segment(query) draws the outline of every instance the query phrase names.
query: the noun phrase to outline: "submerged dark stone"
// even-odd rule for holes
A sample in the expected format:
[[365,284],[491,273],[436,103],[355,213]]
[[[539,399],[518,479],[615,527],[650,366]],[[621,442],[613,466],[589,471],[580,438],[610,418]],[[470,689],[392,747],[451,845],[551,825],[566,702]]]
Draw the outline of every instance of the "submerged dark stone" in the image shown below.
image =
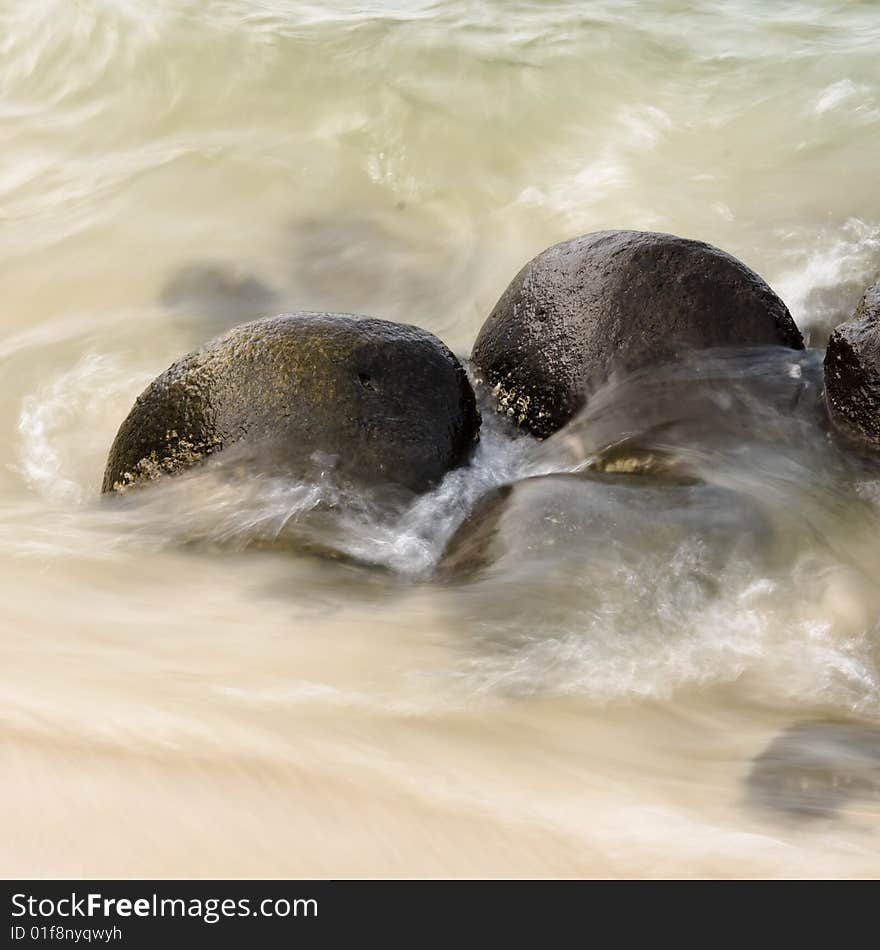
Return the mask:
[[754,762],[747,780],[750,801],[754,804],[796,817],[831,817],[853,799],[880,799],[880,729],[863,724],[831,721],[814,721],[795,724],[782,732]]
[[836,328],[831,334],[825,356],[825,382],[826,400],[832,420],[845,433],[872,448],[880,449],[880,280],[867,290],[851,320]]
[[778,345],[802,350],[804,341],[785,305],[759,276],[734,257],[708,244],[656,232],[606,231],[586,235],[548,248],[525,266],[508,286],[481,330],[473,350],[473,362],[484,379],[495,391],[499,409],[541,438],[561,428],[616,369],[630,370],[680,357],[685,351],[730,346]]
[[255,319],[277,309],[279,304],[278,294],[270,285],[254,275],[235,267],[213,262],[195,262],[184,266],[172,275],[160,293],[160,301],[164,306],[203,327],[209,327],[216,333],[242,322]]
[[308,300],[311,306],[334,311],[379,312],[391,319],[410,321],[436,320],[437,314],[458,312],[468,297],[479,269],[475,264],[478,255],[453,221],[442,220],[427,207],[416,206],[387,208],[378,200],[367,208],[351,208],[343,212],[324,209],[321,214],[292,222],[289,228],[291,293],[294,300]]
[[208,456],[234,445],[250,454],[244,466],[263,465],[303,474],[331,469],[357,485],[389,484],[420,493],[439,481],[448,470],[466,461],[478,435],[480,418],[465,371],[453,354],[433,335],[421,329],[367,317],[320,313],[291,313],[241,325],[174,364],[145,389],[122,424],[110,452],[102,488],[106,492],[188,468]]
[[[709,591],[726,562],[740,549],[754,559],[773,534],[763,514],[744,497],[731,490],[701,482],[685,471],[673,471],[651,468],[651,457],[644,457],[645,469],[626,467],[641,474],[618,474],[620,468],[588,473],[537,476],[497,488],[485,496],[450,539],[437,570],[446,579],[467,578],[487,568],[530,575],[544,567],[562,575],[571,570],[578,576],[599,578],[626,565],[647,570],[649,564],[670,564],[678,558],[692,578]],[[620,460],[608,459],[614,467]]]

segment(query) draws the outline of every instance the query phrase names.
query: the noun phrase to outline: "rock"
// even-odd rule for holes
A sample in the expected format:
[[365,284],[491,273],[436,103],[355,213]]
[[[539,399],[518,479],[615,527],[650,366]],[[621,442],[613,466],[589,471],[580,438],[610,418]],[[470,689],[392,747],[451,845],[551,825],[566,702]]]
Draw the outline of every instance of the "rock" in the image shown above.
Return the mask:
[[456,530],[448,542],[438,564],[437,573],[441,578],[465,577],[477,573],[489,565],[501,552],[492,548],[499,530],[499,526],[514,491],[514,485],[503,485],[487,493],[477,504],[475,509]]
[[428,331],[372,318],[328,313],[290,313],[241,325],[173,364],[142,393],[120,428],[109,454],[103,486],[105,492],[186,469],[210,455],[235,445],[247,458],[246,467],[259,464],[304,475],[331,468],[350,483],[369,485],[389,484],[420,493],[438,482],[448,470],[465,462],[478,437],[480,418],[465,371],[453,354]]
[[528,263],[511,282],[480,331],[473,350],[473,362],[486,383],[494,388],[499,409],[542,439],[563,426],[585,404],[591,393],[617,369],[629,370],[676,358],[688,350],[735,346],[775,345],[803,350],[803,339],[785,305],[760,277],[735,258],[711,245],[660,233],[629,231],[606,231],[585,235],[549,248]]
[[850,321],[839,326],[832,332],[826,352],[824,367],[826,401],[832,420],[841,431],[873,448],[880,448],[880,280],[868,289]]
[[797,817],[831,817],[855,798],[880,800],[880,729],[859,723],[820,720],[795,724],[782,732],[754,762],[747,780],[750,801],[756,805]]
[[571,570],[576,576],[593,578],[600,592],[607,580],[633,568],[647,577],[653,569],[666,570],[674,563],[681,566],[681,574],[710,589],[723,566],[741,547],[752,561],[770,536],[769,523],[748,499],[731,490],[698,481],[687,473],[656,475],[643,470],[641,474],[614,474],[594,472],[537,476],[495,489],[484,497],[451,538],[438,566],[439,575],[448,579],[466,578],[490,567],[495,571],[532,578],[544,567],[562,578]]

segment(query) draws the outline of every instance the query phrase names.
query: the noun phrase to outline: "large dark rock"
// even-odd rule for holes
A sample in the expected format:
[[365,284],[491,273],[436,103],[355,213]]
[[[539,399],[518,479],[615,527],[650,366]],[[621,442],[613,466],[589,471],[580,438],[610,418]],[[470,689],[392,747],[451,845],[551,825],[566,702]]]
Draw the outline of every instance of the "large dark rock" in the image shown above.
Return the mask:
[[463,366],[441,342],[425,330],[366,317],[319,313],[291,313],[239,326],[172,365],[143,392],[120,428],[109,454],[103,486],[105,492],[186,469],[209,455],[236,445],[254,461],[302,474],[331,468],[355,484],[391,484],[420,493],[436,483],[448,470],[466,461],[478,435],[480,417]]
[[804,341],[785,305],[762,279],[734,257],[710,245],[661,233],[605,230],[552,246],[527,264],[509,285],[481,330],[474,347],[473,360],[484,381],[494,388],[499,409],[540,438],[560,429],[586,402],[590,394],[617,369],[629,370],[677,357],[688,350],[727,346],[779,345],[802,350]]
[[836,328],[831,335],[826,352],[824,365],[826,400],[832,419],[841,430],[874,448],[880,448],[880,280],[868,289],[850,321]]

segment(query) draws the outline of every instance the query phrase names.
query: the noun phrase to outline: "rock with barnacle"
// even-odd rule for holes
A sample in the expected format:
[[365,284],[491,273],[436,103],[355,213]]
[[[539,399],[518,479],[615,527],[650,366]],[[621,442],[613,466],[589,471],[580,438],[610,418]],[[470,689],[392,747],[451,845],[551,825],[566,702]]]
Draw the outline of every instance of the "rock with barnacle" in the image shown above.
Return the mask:
[[103,492],[118,491],[136,483],[178,473],[221,451],[235,449],[245,460],[245,471],[262,466],[307,475],[332,468],[338,476],[354,484],[395,486],[421,493],[437,483],[446,472],[466,461],[478,437],[480,418],[466,373],[456,357],[433,335],[416,327],[347,314],[290,313],[241,325],[173,364],[144,390],[121,426],[110,451],[103,483]]
[[535,435],[543,438],[558,430],[585,405],[591,393],[618,370],[630,370],[673,359],[687,351],[717,347],[771,345],[803,349],[803,339],[784,303],[756,273],[732,256],[709,244],[660,233],[617,230],[591,233],[550,247],[524,266],[505,291],[482,328],[474,346],[473,361],[482,379],[494,389],[498,408]]

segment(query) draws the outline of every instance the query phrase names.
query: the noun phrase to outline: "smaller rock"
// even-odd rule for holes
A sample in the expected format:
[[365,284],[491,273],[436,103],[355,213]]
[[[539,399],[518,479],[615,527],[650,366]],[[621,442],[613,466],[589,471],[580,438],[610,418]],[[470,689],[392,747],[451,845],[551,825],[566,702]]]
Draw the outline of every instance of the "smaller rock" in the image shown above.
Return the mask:
[[563,577],[571,569],[583,578],[592,576],[599,591],[625,566],[640,561],[646,574],[653,565],[685,563],[684,551],[692,554],[693,569],[684,572],[712,589],[727,560],[739,553],[754,562],[769,545],[772,530],[763,514],[736,492],[699,481],[684,469],[665,471],[658,455],[656,467],[635,452],[619,456],[634,463],[623,467],[641,474],[620,474],[612,456],[608,457],[611,473],[591,472],[537,476],[494,489],[483,498],[450,539],[437,570],[440,578],[465,579],[487,569],[533,577],[545,570]]
[[254,275],[234,266],[211,262],[196,262],[185,265],[173,274],[160,292],[160,301],[163,306],[208,329],[218,332],[240,323],[271,313],[279,306],[278,294],[270,285]]
[[747,781],[750,800],[753,804],[797,817],[832,817],[852,799],[880,799],[880,729],[863,724],[831,721],[815,721],[795,724],[777,736],[755,761]]
[[880,449],[880,281],[869,287],[851,320],[837,327],[831,335],[826,352],[824,367],[826,400],[830,415],[836,426],[847,435],[864,443],[871,448]]

